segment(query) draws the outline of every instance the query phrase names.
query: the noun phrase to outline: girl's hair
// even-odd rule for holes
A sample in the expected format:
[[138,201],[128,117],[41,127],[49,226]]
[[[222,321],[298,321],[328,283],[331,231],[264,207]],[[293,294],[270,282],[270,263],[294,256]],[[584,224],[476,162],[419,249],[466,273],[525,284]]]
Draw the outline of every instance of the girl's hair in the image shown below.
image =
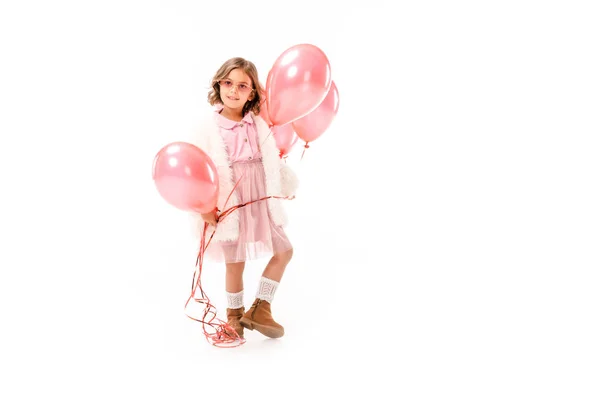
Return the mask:
[[251,110],[257,116],[260,112],[260,106],[263,100],[264,90],[260,84],[256,67],[252,62],[240,57],[236,57],[228,60],[219,68],[212,80],[211,84],[211,88],[208,94],[208,101],[210,105],[223,104],[220,95],[220,86],[219,81],[225,79],[233,69],[241,69],[251,78],[254,97],[243,106],[242,114],[245,115]]

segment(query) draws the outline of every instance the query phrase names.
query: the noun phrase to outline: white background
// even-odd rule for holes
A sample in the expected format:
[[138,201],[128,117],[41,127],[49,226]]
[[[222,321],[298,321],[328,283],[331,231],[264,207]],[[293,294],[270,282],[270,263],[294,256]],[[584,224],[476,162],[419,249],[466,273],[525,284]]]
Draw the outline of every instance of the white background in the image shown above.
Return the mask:
[[[216,395],[254,399],[320,398],[485,399],[597,399],[600,395],[599,192],[600,18],[591,1],[415,2],[375,2],[277,1],[227,2],[122,0],[118,1],[6,1],[0,8],[1,205],[0,212],[1,398],[120,399],[207,399]],[[303,182],[297,199],[287,204],[295,255],[272,303],[275,318],[285,326],[286,336],[274,341],[248,331],[246,344],[236,349],[215,349],[203,338],[200,324],[187,318],[182,310],[190,290],[196,250],[186,215],[167,204],[158,194],[150,175],[153,156],[165,144],[187,138],[197,128],[211,77],[224,60],[238,55],[256,62],[263,81],[276,58],[291,45],[312,43],[327,53],[340,95],[340,110],[329,130],[300,158],[300,143],[288,160]],[[202,284],[224,318],[224,266],[206,265]],[[251,303],[263,263],[246,266],[246,304]]]

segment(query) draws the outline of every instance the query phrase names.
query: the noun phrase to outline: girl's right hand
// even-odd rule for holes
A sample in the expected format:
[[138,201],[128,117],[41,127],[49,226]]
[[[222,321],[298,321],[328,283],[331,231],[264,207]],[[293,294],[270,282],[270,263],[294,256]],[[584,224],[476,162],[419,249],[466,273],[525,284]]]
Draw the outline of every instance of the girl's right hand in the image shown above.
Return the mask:
[[214,227],[216,227],[217,221],[216,211],[213,211],[205,214],[201,214],[203,220],[210,225]]

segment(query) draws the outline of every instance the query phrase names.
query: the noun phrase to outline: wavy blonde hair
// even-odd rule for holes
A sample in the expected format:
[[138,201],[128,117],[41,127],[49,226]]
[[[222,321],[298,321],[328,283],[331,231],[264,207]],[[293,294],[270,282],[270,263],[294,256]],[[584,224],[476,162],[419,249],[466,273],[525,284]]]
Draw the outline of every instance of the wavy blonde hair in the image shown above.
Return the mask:
[[242,69],[252,80],[253,98],[244,105],[242,112],[245,116],[250,110],[257,116],[260,112],[260,107],[264,97],[264,90],[260,84],[256,67],[252,62],[240,57],[235,57],[226,61],[218,70],[211,81],[211,88],[208,94],[208,101],[210,105],[223,104],[220,94],[220,86],[219,81],[225,79],[233,69]]

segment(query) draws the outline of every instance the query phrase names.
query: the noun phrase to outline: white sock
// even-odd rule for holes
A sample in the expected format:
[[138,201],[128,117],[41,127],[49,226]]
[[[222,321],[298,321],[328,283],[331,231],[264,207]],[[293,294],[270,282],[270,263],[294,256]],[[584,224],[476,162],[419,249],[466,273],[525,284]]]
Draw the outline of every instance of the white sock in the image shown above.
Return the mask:
[[244,306],[243,299],[243,290],[237,293],[232,293],[226,292],[227,296],[227,298],[228,308],[233,309],[238,309],[243,307]]
[[270,303],[272,303],[273,298],[277,288],[279,284],[279,282],[270,279],[262,276],[259,282],[258,290],[257,291],[256,298],[264,300]]

